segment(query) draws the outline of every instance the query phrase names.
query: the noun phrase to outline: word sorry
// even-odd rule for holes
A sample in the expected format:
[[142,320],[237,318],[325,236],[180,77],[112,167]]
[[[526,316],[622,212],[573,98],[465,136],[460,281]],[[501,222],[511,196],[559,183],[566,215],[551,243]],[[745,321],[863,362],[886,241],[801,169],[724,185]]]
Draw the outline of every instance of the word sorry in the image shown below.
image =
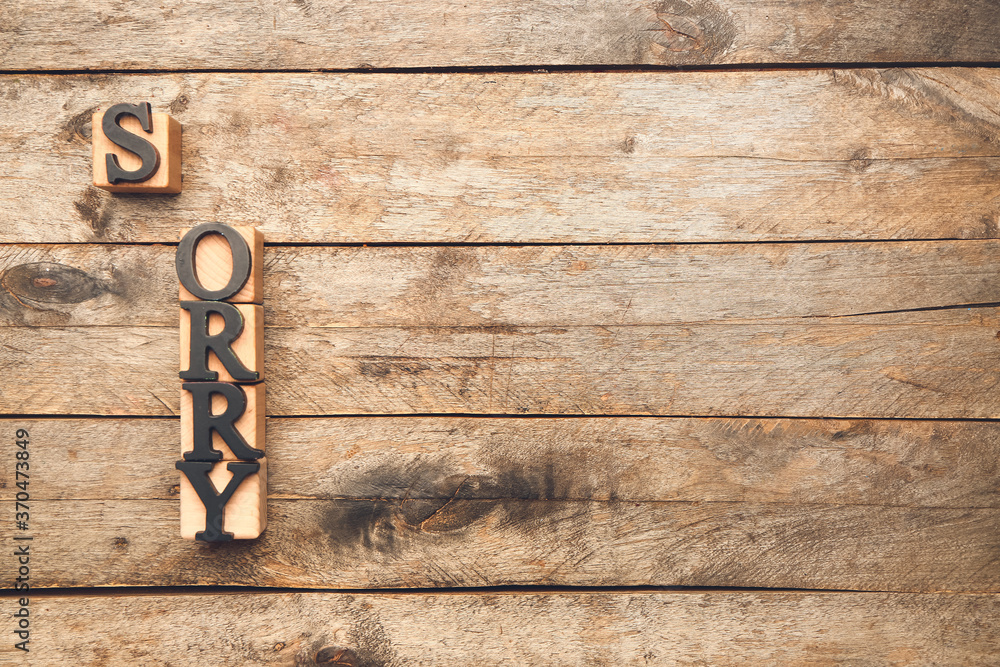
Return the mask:
[[175,467],[183,473],[180,488],[182,538],[213,542],[258,538],[266,525],[266,461],[264,449],[264,391],[263,374],[262,235],[251,227],[238,228],[208,222],[183,233],[176,255],[176,268],[181,287],[181,400],[182,458]]

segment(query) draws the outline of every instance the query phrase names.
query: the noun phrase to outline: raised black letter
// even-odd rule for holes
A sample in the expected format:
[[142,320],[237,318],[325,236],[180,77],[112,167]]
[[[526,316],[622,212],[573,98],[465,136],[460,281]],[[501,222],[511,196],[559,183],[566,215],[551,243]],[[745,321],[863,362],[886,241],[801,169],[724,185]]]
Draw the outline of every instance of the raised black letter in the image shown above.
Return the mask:
[[234,474],[221,494],[217,493],[208,475],[213,467],[212,463],[196,461],[177,461],[174,467],[182,471],[189,480],[206,510],[206,530],[195,533],[195,539],[208,542],[233,541],[233,534],[223,531],[223,509],[241,482],[250,475],[259,471],[261,465],[256,462],[231,462],[227,464],[227,469]]
[[[204,223],[188,231],[181,240],[175,256],[175,266],[181,284],[193,295],[200,299],[221,301],[231,297],[239,292],[249,279],[251,268],[251,251],[245,239],[235,228],[218,223]],[[233,260],[233,271],[229,281],[221,290],[209,290],[204,288],[197,278],[195,256],[197,245],[202,236],[216,232],[225,238],[231,249]]]
[[122,128],[119,124],[120,116],[131,115],[138,119],[143,130],[148,133],[153,133],[151,107],[147,101],[138,105],[126,104],[117,104],[107,110],[102,119],[102,131],[111,142],[137,155],[142,161],[141,165],[136,171],[127,171],[121,168],[116,156],[110,152],[105,155],[108,181],[112,184],[123,182],[135,183],[147,180],[155,174],[160,164],[160,156],[155,146],[145,139]]
[[[218,373],[207,368],[209,350],[214,352],[234,380],[253,382],[259,380],[259,373],[246,368],[229,346],[242,334],[244,326],[243,316],[235,306],[229,303],[213,301],[180,301],[180,307],[191,312],[189,364],[188,370],[179,372],[180,378],[186,380],[218,380]],[[224,321],[223,331],[213,335],[209,334],[209,313],[216,313],[222,316]]]
[[[222,452],[212,447],[212,429],[219,434],[236,457],[243,460],[253,460],[265,456],[263,451],[250,447],[243,436],[234,426],[235,421],[242,416],[246,408],[247,400],[244,390],[239,385],[217,382],[182,383],[182,388],[192,393],[193,449],[184,453],[183,458],[188,461],[214,462],[222,459]],[[212,415],[211,395],[216,393],[221,394],[226,398],[227,404],[226,410],[218,415]]]

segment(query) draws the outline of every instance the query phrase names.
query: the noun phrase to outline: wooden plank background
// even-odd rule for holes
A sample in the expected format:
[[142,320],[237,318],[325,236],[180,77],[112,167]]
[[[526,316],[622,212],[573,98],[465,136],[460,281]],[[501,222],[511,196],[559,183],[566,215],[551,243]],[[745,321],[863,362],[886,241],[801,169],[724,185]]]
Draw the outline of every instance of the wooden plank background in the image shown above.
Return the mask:
[[[175,242],[179,220],[236,220],[259,225],[270,243],[627,243],[996,238],[1000,227],[1000,201],[997,194],[1000,76],[994,68],[828,69],[787,71],[338,74],[213,73],[141,75],[10,75],[0,98],[0,136],[8,138],[0,158],[0,199],[7,212],[0,240],[11,242]],[[90,115],[107,100],[141,98],[174,115],[184,126],[185,191],[182,196],[114,196],[91,187]],[[61,179],[66,185],[36,198],[39,177]],[[26,129],[22,110],[31,108],[33,121]]]
[[995,32],[997,5],[991,0],[901,0],[892,3],[804,0],[667,0],[503,1],[487,4],[440,0],[309,0],[264,3],[238,0],[221,5],[206,1],[163,0],[123,4],[110,0],[26,0],[6,7],[0,54],[7,69],[115,70],[421,68],[454,66],[637,65],[728,64],[732,63],[977,62],[997,60],[1000,51]]
[[[96,2],[29,0],[0,8],[0,499],[14,499],[15,430],[31,433],[31,652],[14,649],[15,558],[0,558],[1,660],[18,664],[539,664],[993,664],[999,654],[1000,546],[1000,268],[1000,75],[995,0],[876,3],[796,1],[540,2]],[[172,263],[179,230],[206,221],[255,225],[264,231],[269,527],[257,541],[219,545],[185,543],[178,536],[177,282]],[[114,102],[144,100],[184,125],[185,191],[177,196],[111,195],[90,186],[90,115]],[[11,504],[0,525],[5,552],[17,533]]]
[[[819,664],[831,661],[861,664],[951,663],[958,655],[966,665],[992,665],[998,651],[996,595],[924,595],[776,592],[638,592],[627,593],[422,593],[400,594],[272,593],[180,596],[144,595],[37,599],[39,613],[51,621],[52,663],[105,664],[110,660],[139,664],[323,664],[344,665],[567,664],[754,663]],[[0,645],[0,656],[17,660],[9,645]],[[80,641],[73,628],[88,628],[88,641]],[[94,625],[91,614],[107,619]]]

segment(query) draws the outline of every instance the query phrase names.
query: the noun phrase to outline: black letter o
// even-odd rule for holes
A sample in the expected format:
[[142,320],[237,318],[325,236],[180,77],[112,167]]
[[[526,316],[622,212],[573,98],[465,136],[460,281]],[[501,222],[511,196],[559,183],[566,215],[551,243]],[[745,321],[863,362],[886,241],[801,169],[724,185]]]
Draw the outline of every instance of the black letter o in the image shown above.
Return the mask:
[[[175,260],[176,270],[181,284],[193,295],[202,300],[221,301],[233,296],[241,290],[249,278],[251,269],[251,253],[248,243],[238,231],[230,226],[218,223],[205,223],[191,229],[182,239],[178,247]],[[221,234],[229,244],[233,259],[233,269],[229,282],[220,290],[208,290],[196,279],[195,254],[199,239],[211,233]]]

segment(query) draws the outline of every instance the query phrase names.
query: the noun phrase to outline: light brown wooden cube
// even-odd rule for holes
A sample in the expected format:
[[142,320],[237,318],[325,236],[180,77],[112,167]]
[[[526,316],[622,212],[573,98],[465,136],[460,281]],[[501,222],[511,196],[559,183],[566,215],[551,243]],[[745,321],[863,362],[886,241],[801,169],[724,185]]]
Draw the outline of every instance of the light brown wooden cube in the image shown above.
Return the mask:
[[93,177],[94,186],[114,193],[180,193],[182,189],[181,150],[181,123],[164,113],[151,113],[153,133],[148,133],[142,130],[139,120],[131,115],[122,116],[120,123],[122,128],[147,140],[155,146],[161,158],[157,171],[148,179],[142,182],[111,184],[107,177],[106,154],[111,153],[117,156],[120,166],[127,170],[135,170],[141,166],[141,160],[138,156],[114,143],[106,137],[102,129],[103,111],[92,115]]
[[[225,532],[232,533],[234,539],[255,539],[266,529],[267,467],[267,458],[257,459],[260,466],[259,472],[250,475],[242,481],[224,507],[222,528]],[[194,540],[197,532],[205,530],[206,512],[204,505],[186,475],[182,473],[180,487],[181,534],[184,539]],[[221,461],[214,464],[208,476],[217,492],[221,494],[234,474],[227,469],[228,461]]]
[[[227,284],[232,274],[232,251],[228,242],[219,233],[211,233],[201,238],[195,250],[195,273],[200,283],[208,290],[219,290]],[[263,303],[263,279],[262,275],[263,257],[263,235],[253,227],[234,227],[247,242],[251,253],[251,269],[249,278],[241,290],[233,296],[223,300],[232,303]],[[182,285],[180,285],[180,300],[192,300],[197,299]],[[190,230],[181,230],[181,239]]]
[[[264,315],[262,306],[251,304],[230,304],[243,314],[244,325],[243,333],[232,343],[231,348],[238,359],[250,370],[258,372],[258,380],[264,380],[264,354],[263,331]],[[189,369],[191,329],[191,313],[183,308],[180,311],[180,369],[185,370]],[[236,382],[213,351],[209,351],[208,369],[218,372],[218,382]],[[218,334],[224,329],[224,321],[221,315],[213,313],[209,315],[209,334]]]
[[[247,404],[244,413],[233,425],[243,437],[250,448],[265,451],[265,382],[254,384],[239,384],[246,394]],[[181,419],[181,459],[188,452],[192,451],[194,434],[193,400],[190,392],[182,389],[180,403]],[[219,433],[212,431],[212,445],[214,449],[221,451],[223,461],[242,460],[233,454]],[[228,403],[222,394],[212,394],[212,414],[217,415],[225,411]]]

